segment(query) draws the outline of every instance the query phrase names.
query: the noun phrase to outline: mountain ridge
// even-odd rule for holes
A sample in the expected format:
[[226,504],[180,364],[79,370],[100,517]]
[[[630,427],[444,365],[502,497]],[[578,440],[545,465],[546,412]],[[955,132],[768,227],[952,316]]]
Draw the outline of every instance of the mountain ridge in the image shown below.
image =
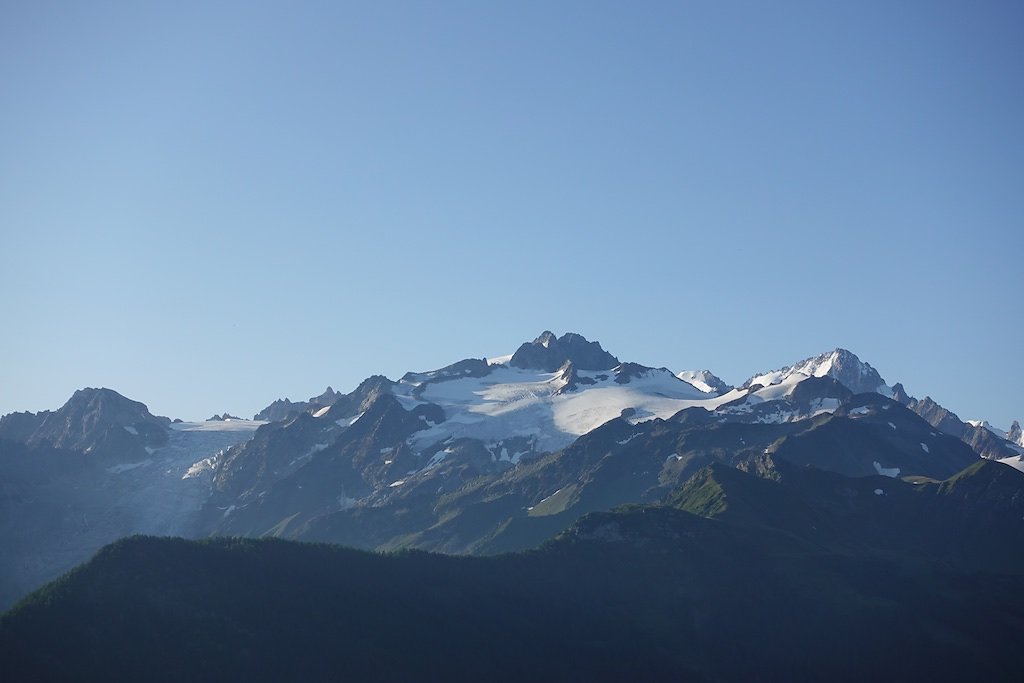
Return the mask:
[[[0,499],[10,521],[58,509],[89,510],[78,537],[92,539],[62,563],[47,559],[46,578],[69,561],[84,559],[113,533],[169,529],[191,536],[248,535],[340,542],[371,549],[419,548],[458,553],[490,554],[533,547],[570,526],[581,516],[624,504],[651,504],[709,463],[745,468],[762,455],[855,477],[890,476],[942,480],[977,460],[979,447],[963,435],[999,435],[977,424],[950,436],[946,431],[963,423],[929,399],[915,400],[897,383],[890,389],[874,369],[847,350],[837,349],[752,378],[742,387],[717,386],[713,373],[678,373],[619,359],[581,335],[545,333],[522,345],[517,367],[510,356],[461,360],[436,370],[406,373],[396,380],[373,374],[347,394],[329,387],[298,410],[285,398],[267,407],[285,416],[266,423],[232,419],[176,424],[150,415],[143,404],[99,393],[102,410],[64,410],[64,415],[108,415],[89,424],[106,438],[74,442],[59,466],[50,455],[33,461],[20,446],[0,444],[0,476],[19,483],[14,496]],[[0,538],[17,539],[30,553],[49,553],[75,535],[64,521],[44,533],[26,534],[11,523]],[[99,498],[89,500],[65,463],[87,454],[89,490],[117,492],[115,506],[127,521],[105,523]],[[29,439],[52,417],[50,412],[4,416],[0,433]],[[34,486],[50,477],[54,482],[37,507],[24,507]],[[859,378],[866,393],[852,391],[838,378]],[[87,406],[90,389],[68,404]],[[1000,461],[1024,469],[1020,456]],[[67,467],[67,476],[54,477],[56,467]],[[172,518],[175,504],[185,511]]]

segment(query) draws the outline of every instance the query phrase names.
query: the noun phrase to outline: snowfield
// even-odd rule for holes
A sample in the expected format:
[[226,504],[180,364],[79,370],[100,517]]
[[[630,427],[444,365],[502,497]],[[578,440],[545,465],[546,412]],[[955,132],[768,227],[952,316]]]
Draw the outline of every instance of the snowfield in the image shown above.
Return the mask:
[[480,378],[467,377],[429,383],[424,387],[417,383],[399,383],[392,389],[401,403],[408,411],[425,402],[437,404],[445,411],[446,421],[414,434],[412,444],[417,450],[453,438],[469,438],[492,442],[518,436],[532,438],[536,452],[553,452],[568,445],[579,436],[622,414],[627,408],[635,411],[629,419],[635,422],[657,418],[667,419],[682,409],[697,406],[710,410],[746,394],[739,390],[719,397],[710,396],[665,370],[652,369],[633,377],[625,384],[616,383],[616,371],[579,371],[580,384],[575,391],[562,391],[567,383],[560,373],[496,366],[490,374]]

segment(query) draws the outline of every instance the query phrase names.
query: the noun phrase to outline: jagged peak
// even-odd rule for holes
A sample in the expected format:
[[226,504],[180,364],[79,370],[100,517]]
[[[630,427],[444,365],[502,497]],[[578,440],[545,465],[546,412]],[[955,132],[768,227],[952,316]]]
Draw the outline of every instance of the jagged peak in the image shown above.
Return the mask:
[[743,388],[749,388],[757,384],[764,386],[775,385],[799,375],[810,377],[831,376],[855,393],[883,392],[887,395],[892,394],[883,379],[874,368],[851,351],[841,347],[832,350],[779,369],[753,376],[744,383]]
[[1024,433],[1018,420],[1014,420],[1011,425],[1010,429],[1008,430],[1006,438],[1013,443],[1024,448]]
[[897,382],[892,389],[892,399],[906,406],[910,404],[913,399],[906,391],[902,383]]
[[532,343],[538,345],[548,348],[552,343],[557,342],[557,336],[549,330],[546,330],[540,334]]
[[509,361],[509,366],[527,369],[538,369],[547,372],[555,372],[568,361],[572,361],[576,369],[587,371],[610,370],[620,364],[618,359],[603,349],[598,341],[590,341],[578,333],[568,332],[559,337],[550,331],[546,330],[532,342],[522,344]]
[[310,403],[320,405],[322,406],[329,405],[335,401],[341,394],[337,393],[329,384],[323,393],[319,395],[311,397],[308,401]]

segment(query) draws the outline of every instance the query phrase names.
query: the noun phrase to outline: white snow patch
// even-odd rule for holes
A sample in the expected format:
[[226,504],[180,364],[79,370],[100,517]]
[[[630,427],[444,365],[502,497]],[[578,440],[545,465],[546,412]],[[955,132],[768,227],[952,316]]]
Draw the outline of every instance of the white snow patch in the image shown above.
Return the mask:
[[429,471],[437,467],[446,459],[448,455],[454,453],[450,447],[434,454],[422,471]]
[[919,444],[922,449],[925,453],[930,453],[929,447],[923,442]]
[[313,415],[314,418],[319,418],[325,415],[329,411],[332,406],[325,406],[314,412]]
[[172,423],[169,428],[179,431],[185,431],[190,432],[199,431],[222,432],[229,431],[233,432],[254,431],[260,426],[267,424],[265,421],[243,420],[229,420],[231,421],[186,422]]
[[799,383],[808,378],[808,376],[800,373],[796,373],[789,376],[780,378],[771,384],[754,392],[755,395],[766,401],[781,399],[789,396]]
[[888,425],[894,430],[898,429],[897,428],[895,424],[891,422],[888,422]]
[[487,360],[488,365],[492,366],[501,365],[507,365],[513,356],[515,354],[509,354],[495,357],[489,357]]
[[874,489],[874,494],[880,496],[884,494],[884,492],[882,489],[878,488]]
[[211,471],[215,468],[218,458],[223,452],[223,450],[214,455],[200,460],[190,465],[187,471],[182,477],[183,480],[199,476],[205,472]]
[[[634,408],[636,422],[656,417],[667,418],[686,407],[701,406],[709,410],[745,394],[728,394],[722,397],[711,397],[664,370],[653,370],[631,379],[628,384],[616,384],[614,371],[578,371],[581,378],[594,380],[595,384],[583,384],[575,391],[557,393],[566,385],[560,374],[495,365],[489,375],[482,377],[465,377],[427,385],[422,391],[421,400],[440,405],[447,419],[437,425],[424,420],[429,429],[419,431],[410,438],[413,448],[420,450],[448,437],[477,439],[486,443],[519,436],[531,439],[532,451],[540,453],[555,451],[569,444],[579,436],[620,415],[625,408]],[[415,387],[400,384],[391,388],[407,410],[420,402],[412,394]]]
[[868,406],[862,406],[849,411],[848,415],[866,415],[871,413],[871,408]]
[[818,399],[811,405],[812,412],[811,417],[815,417],[822,414],[828,413],[830,414],[835,412],[839,408],[840,404],[839,399],[833,398],[824,398]]
[[879,462],[875,461],[873,465],[876,471],[880,475],[885,476],[893,478],[898,477],[900,473],[900,467],[890,468],[883,468]]
[[688,370],[675,374],[678,378],[688,383],[704,393],[711,394],[715,393],[716,389],[705,380],[709,379],[709,371],[698,371]]
[[349,427],[357,422],[365,414],[366,413],[362,412],[352,417],[338,419],[334,422],[339,426],[344,427]]
[[537,503],[537,506],[541,505],[549,500],[562,491],[564,489],[560,488],[554,492]]
[[1024,456],[1019,455],[1017,456],[1013,456],[997,460],[997,462],[1010,466],[1020,471],[1024,472]]
[[130,434],[134,435],[138,435],[138,431],[133,427],[129,426],[123,426],[124,430]]
[[397,480],[388,485],[390,486],[388,487],[392,487],[392,488],[404,485],[405,481],[406,480]]

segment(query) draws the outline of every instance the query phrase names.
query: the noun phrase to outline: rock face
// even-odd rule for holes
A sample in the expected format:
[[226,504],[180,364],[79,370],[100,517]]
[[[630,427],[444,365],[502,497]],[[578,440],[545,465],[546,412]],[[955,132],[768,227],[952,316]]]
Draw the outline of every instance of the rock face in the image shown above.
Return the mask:
[[322,394],[312,397],[306,401],[293,402],[286,398],[278,399],[262,410],[254,415],[253,420],[258,421],[275,422],[289,419],[300,413],[315,412],[320,409],[332,406],[345,395],[328,386]]
[[964,422],[955,414],[927,396],[923,399],[910,399],[907,406],[934,427],[944,433],[960,439],[969,445],[982,457],[990,459],[999,459],[1011,457],[1017,454],[1006,441],[985,427],[972,425]]
[[861,360],[853,353],[845,349],[838,348],[832,351],[777,370],[752,377],[742,387],[748,388],[758,384],[768,386],[783,382],[795,375],[802,375],[810,377],[830,376],[855,393],[863,393],[877,391],[886,384],[877,371],[869,364]]
[[863,393],[875,391],[885,383],[877,371],[869,364],[860,360],[855,354],[844,349],[837,349],[832,356],[832,365],[828,374],[855,393]]
[[88,388],[79,390],[57,411],[45,411],[35,414],[17,413],[0,418],[0,436],[32,446],[48,444],[54,448],[96,453],[121,452],[133,444],[137,447],[160,447],[167,442],[167,429],[171,423],[169,418],[153,416],[144,404],[128,399],[115,391],[103,388]]
[[286,398],[282,399],[278,399],[254,415],[253,420],[257,421],[274,422],[285,420],[299,413],[306,412],[309,408],[309,402],[293,402]]
[[1024,433],[1018,420],[1014,420],[1007,434],[1007,439],[1017,445],[1024,447]]
[[928,395],[919,400],[915,399],[911,400],[908,407],[927,421],[934,427],[946,433],[960,437],[967,425],[960,420],[956,415],[933,400]]
[[209,497],[209,476],[195,476],[193,465],[246,438],[257,426],[245,422],[183,423],[152,415],[145,405],[107,389],[83,389],[76,392],[59,410],[36,413],[16,413],[0,418],[0,549],[0,611],[45,580],[53,579],[94,554],[103,545],[126,535],[141,533],[194,536],[193,523],[203,502]]
[[905,406],[909,405],[913,399],[909,395],[901,383],[896,383],[893,388],[892,398],[898,402]]
[[326,390],[321,395],[309,398],[309,403],[321,406],[322,407],[331,405],[342,395],[340,392],[336,392],[331,386],[327,386]]
[[207,419],[206,422],[213,421],[219,421],[240,420],[241,418],[237,417],[226,412],[222,414],[215,414]]
[[620,364],[617,358],[604,350],[598,342],[591,342],[579,334],[569,332],[559,338],[549,331],[545,331],[532,342],[522,344],[509,361],[511,367],[536,369],[554,373],[567,362],[571,361],[577,370],[590,371],[609,370]]

